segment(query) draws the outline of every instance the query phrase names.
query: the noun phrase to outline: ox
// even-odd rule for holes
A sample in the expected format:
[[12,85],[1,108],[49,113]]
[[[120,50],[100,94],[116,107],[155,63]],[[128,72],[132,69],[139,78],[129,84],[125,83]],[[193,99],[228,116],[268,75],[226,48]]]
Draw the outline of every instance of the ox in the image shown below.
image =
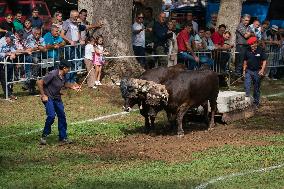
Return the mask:
[[[202,70],[192,71],[186,71],[179,74],[175,77],[169,80],[164,83],[166,89],[169,95],[169,97],[166,106],[164,102],[155,102],[151,104],[149,108],[149,112],[155,112],[156,114],[163,109],[167,112],[168,119],[172,124],[177,122],[178,128],[177,136],[183,136],[184,132],[182,126],[182,121],[185,114],[190,108],[196,108],[201,105],[206,105],[209,99],[211,110],[211,120],[209,126],[211,129],[214,125],[214,118],[217,105],[217,99],[219,91],[219,81],[217,73],[207,69]],[[205,114],[208,119],[208,107],[203,110]],[[154,117],[156,115],[151,115]]]
[[[145,119],[145,127],[147,133],[152,127],[153,129],[154,125],[155,117],[152,115],[156,115],[155,112],[151,112],[149,111],[153,109],[146,103],[146,94],[137,92],[136,88],[132,86],[129,85],[129,80],[127,79],[122,79],[121,82],[120,87],[122,95],[125,101],[124,106],[124,110],[129,112],[131,108],[137,103],[140,109],[140,113]],[[186,66],[181,64],[177,64],[177,65],[169,67],[161,67],[148,70],[141,75],[139,79],[147,80],[148,81],[152,81],[159,84],[162,84],[168,80],[174,77],[180,73],[185,71],[186,70]],[[151,125],[149,119],[149,117],[151,121]]]

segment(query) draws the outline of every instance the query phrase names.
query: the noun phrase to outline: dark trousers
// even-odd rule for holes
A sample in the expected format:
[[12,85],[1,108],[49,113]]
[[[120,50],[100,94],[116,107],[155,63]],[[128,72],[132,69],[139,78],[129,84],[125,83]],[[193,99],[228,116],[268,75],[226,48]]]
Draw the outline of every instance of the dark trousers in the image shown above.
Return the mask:
[[45,125],[42,136],[44,137],[48,136],[51,132],[51,127],[54,122],[55,118],[56,114],[58,118],[58,120],[59,140],[67,139],[67,132],[66,134],[67,129],[67,125],[66,118],[64,110],[64,106],[62,100],[57,100],[50,98],[49,97],[47,102],[44,102],[47,118],[46,117]]
[[[133,49],[135,57],[136,56],[145,56],[145,48],[141,46],[134,46],[133,44]],[[141,66],[145,67],[145,62],[146,64],[145,57],[138,57],[136,58],[137,60],[141,65]]]
[[236,52],[239,52],[236,55],[235,73],[236,75],[240,77],[242,75],[243,65],[245,53],[248,47],[245,45],[237,45],[236,48]]
[[[1,85],[5,96],[6,94],[6,84],[7,82],[11,82],[13,79],[13,72],[14,66],[13,64],[9,64],[5,65],[7,66],[7,80],[6,82],[5,73],[5,66],[2,64],[0,64],[0,79]],[[7,88],[8,96],[12,95],[13,91],[13,84],[9,84]]]
[[254,104],[258,106],[260,101],[260,75],[257,73],[260,71],[252,71],[248,69],[247,68],[245,75],[245,86],[246,96],[250,97],[250,92],[251,84],[253,81],[254,88],[253,92]]

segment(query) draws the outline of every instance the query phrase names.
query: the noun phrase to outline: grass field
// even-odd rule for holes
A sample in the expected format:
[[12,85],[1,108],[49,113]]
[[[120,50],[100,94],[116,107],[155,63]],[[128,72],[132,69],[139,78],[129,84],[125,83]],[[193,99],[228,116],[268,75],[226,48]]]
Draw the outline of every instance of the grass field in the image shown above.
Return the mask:
[[[122,100],[117,87],[103,86],[98,90],[90,90],[86,89],[79,93],[72,91],[64,91],[65,95],[63,97],[68,120],[68,135],[75,143],[68,145],[59,145],[57,137],[57,127],[54,123],[53,132],[49,137],[47,146],[40,146],[39,141],[45,118],[44,109],[39,97],[20,95],[20,99],[12,103],[0,100],[0,188],[195,188],[204,184],[208,188],[284,188],[284,97],[283,93],[284,81],[268,81],[263,83],[263,96],[277,93],[281,95],[264,98],[262,107],[253,118],[236,122],[229,125],[218,123],[216,128],[212,131],[186,129],[186,136],[180,140],[172,133],[164,131],[165,118],[164,113],[159,114],[156,130],[149,134],[143,134],[143,119],[138,112],[117,116],[102,120],[83,123],[78,122],[120,112],[122,111]],[[277,165],[281,166],[270,171],[254,172],[250,171]],[[242,87],[236,87],[235,90],[242,90]]]

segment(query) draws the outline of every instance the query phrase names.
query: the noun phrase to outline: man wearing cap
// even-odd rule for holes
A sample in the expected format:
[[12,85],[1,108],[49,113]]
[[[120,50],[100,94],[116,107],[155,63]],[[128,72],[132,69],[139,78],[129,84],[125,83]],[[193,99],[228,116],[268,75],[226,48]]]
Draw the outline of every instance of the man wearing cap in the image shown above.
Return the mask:
[[55,115],[57,115],[58,119],[59,141],[65,143],[70,143],[67,137],[67,125],[66,118],[64,110],[64,106],[61,97],[61,89],[64,87],[70,88],[79,91],[80,87],[77,85],[66,83],[64,76],[70,71],[71,63],[66,60],[61,60],[60,62],[59,69],[54,70],[50,72],[42,79],[37,81],[37,83],[40,93],[42,101],[45,107],[47,117],[45,123],[45,125],[40,142],[41,145],[46,145],[46,141],[47,137],[51,132],[51,127],[55,119]]
[[243,70],[243,74],[245,77],[245,86],[246,96],[250,98],[250,91],[251,83],[253,80],[254,90],[253,97],[254,101],[253,102],[256,107],[258,107],[260,102],[260,80],[263,75],[264,77],[264,74],[266,66],[266,60],[267,58],[265,53],[264,50],[257,45],[257,38],[255,37],[250,37],[247,41],[248,46],[249,44],[249,48],[245,51],[244,58]]
[[[0,40],[0,61],[3,62],[7,59],[7,62],[11,62],[12,60],[16,58],[16,47],[14,43],[15,37],[12,32],[7,32],[4,37],[3,36]],[[13,73],[14,65],[9,63],[10,64],[4,65],[5,64],[0,64],[0,79],[2,87],[4,94],[6,94],[6,83],[12,81],[13,77]],[[10,83],[7,87],[7,91],[9,99],[14,100],[18,99],[12,94],[13,90],[13,85],[11,84]],[[6,82],[5,73],[5,66],[7,66],[7,80]]]

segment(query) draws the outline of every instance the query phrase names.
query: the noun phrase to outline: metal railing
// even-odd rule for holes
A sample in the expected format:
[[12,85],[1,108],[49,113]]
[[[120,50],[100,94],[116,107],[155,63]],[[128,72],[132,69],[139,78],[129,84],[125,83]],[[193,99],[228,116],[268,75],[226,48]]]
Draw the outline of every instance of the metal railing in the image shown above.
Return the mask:
[[[83,61],[84,57],[84,47],[79,44],[74,46],[69,45],[56,49],[49,50],[45,52],[34,52],[30,55],[28,54],[24,54],[18,55],[16,59],[12,61],[5,60],[5,61],[1,63],[4,67],[5,72],[6,90],[6,99],[9,99],[8,88],[9,86],[20,82],[27,82],[31,79],[37,79],[41,78],[48,72],[53,69],[58,68],[60,58],[63,58],[73,63],[69,73],[74,73],[87,71],[84,67]],[[211,51],[198,51],[194,53],[201,59],[201,63],[205,63],[207,60],[212,62],[211,66],[212,70],[220,74],[227,75],[230,81],[230,64],[233,63],[232,59],[233,55],[238,52],[233,52],[221,50],[215,50]],[[266,52],[268,56],[268,67],[273,67],[275,68],[284,66],[284,61],[279,61],[284,59],[281,53],[279,46],[272,45],[266,47]],[[157,55],[153,54],[145,57],[156,58],[160,56],[164,56],[169,57],[168,55]],[[189,63],[178,59],[178,63],[188,64]],[[105,57],[108,59],[120,58],[122,57]],[[127,58],[136,56],[124,56],[122,58]],[[37,74],[32,73],[34,69],[37,70]],[[203,58],[208,59],[204,62],[202,62]]]

